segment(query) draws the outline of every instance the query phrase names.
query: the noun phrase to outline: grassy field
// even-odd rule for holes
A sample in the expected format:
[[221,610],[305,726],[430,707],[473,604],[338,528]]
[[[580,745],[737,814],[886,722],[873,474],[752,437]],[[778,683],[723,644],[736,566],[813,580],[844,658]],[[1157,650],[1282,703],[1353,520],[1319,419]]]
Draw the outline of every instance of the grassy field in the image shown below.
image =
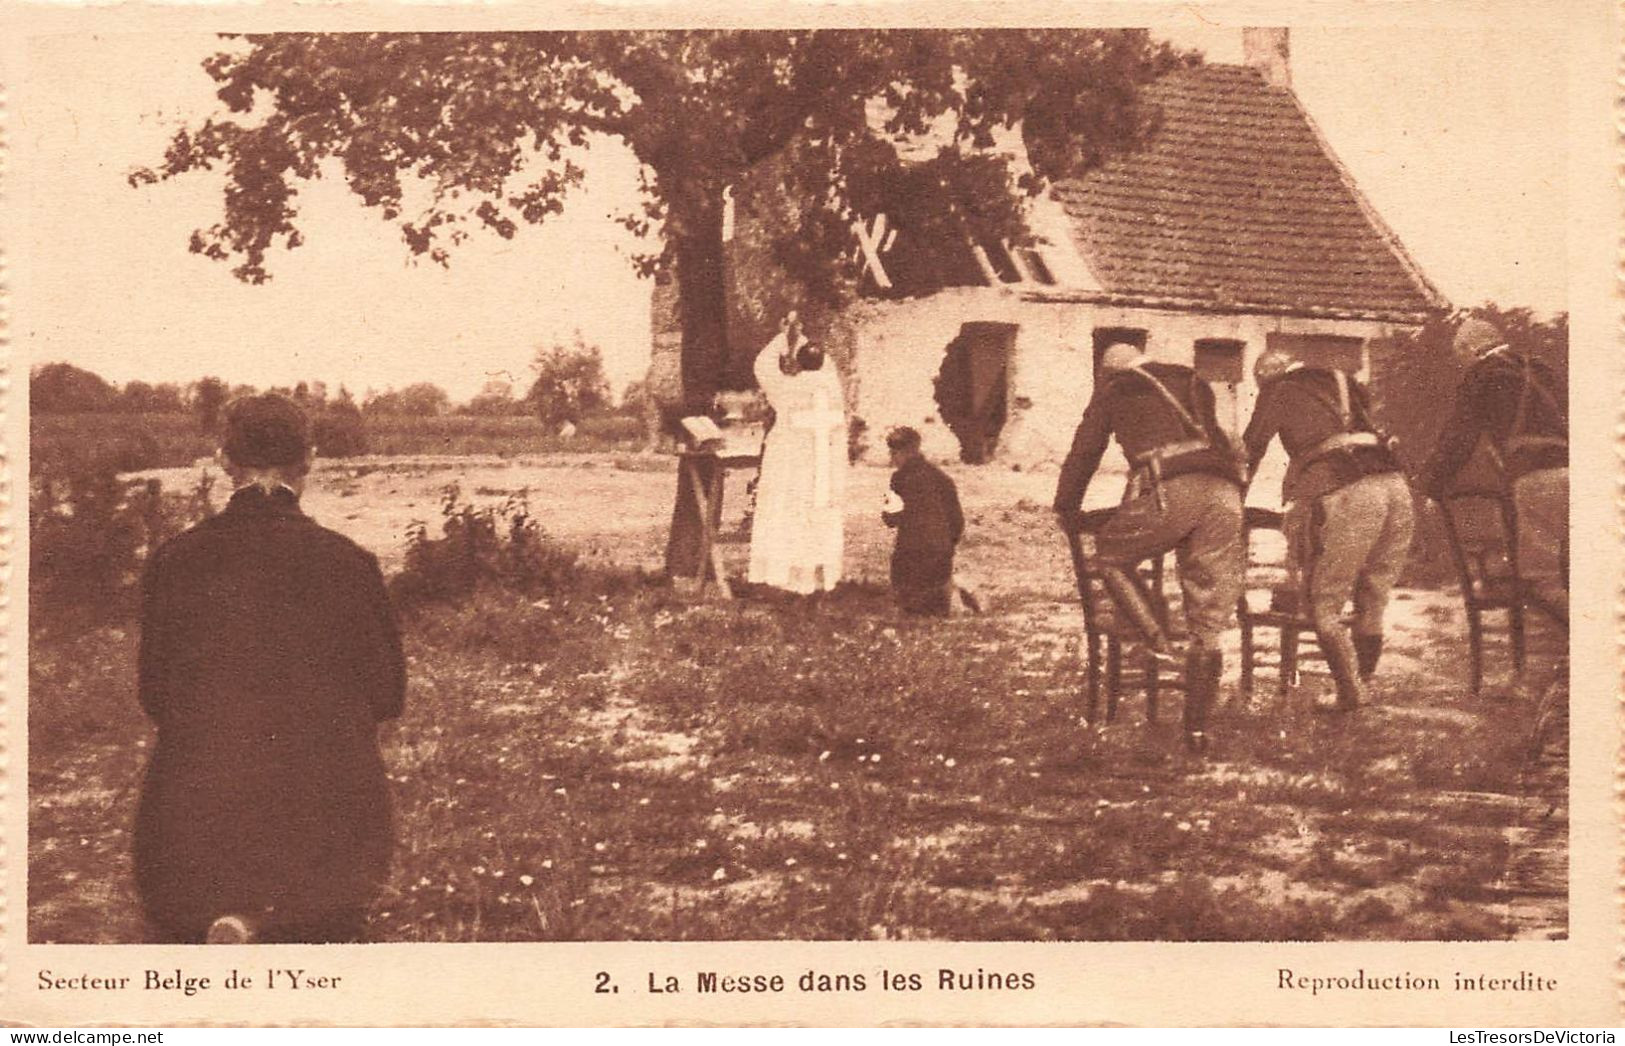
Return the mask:
[[395,456],[429,454],[459,456],[492,455],[506,457],[526,454],[588,452],[638,448],[646,439],[641,419],[611,415],[583,419],[576,434],[566,440],[533,416],[501,417],[479,417],[456,415],[425,417],[369,415],[365,420],[368,455]]
[[[533,416],[491,417],[458,415],[432,416],[365,415],[363,425],[369,455],[391,456],[434,454],[458,456],[482,455],[508,457],[542,453],[596,452],[639,447],[646,439],[640,419],[616,415],[595,416],[582,421],[576,434],[567,440]],[[33,471],[61,471],[65,460],[110,459],[121,472],[186,466],[215,454],[219,439],[200,430],[196,416],[186,413],[158,414],[95,413],[91,414],[41,414],[30,417]]]
[[[533,601],[494,591],[408,620],[409,712],[384,733],[400,823],[395,876],[373,912],[372,935],[381,940],[682,939],[1449,939],[1563,935],[1567,910],[1562,896],[1531,899],[1518,874],[1527,841],[1553,813],[1552,792],[1531,793],[1531,700],[1467,697],[1459,603],[1450,592],[1405,591],[1395,606],[1390,655],[1372,707],[1345,723],[1309,712],[1319,677],[1279,702],[1270,677],[1248,705],[1232,701],[1216,719],[1213,757],[1193,761],[1178,746],[1176,695],[1151,727],[1135,699],[1109,728],[1082,722],[1076,612],[1040,493],[1051,478],[955,467],[972,526],[961,561],[980,580],[992,612],[929,623],[897,620],[883,587],[886,535],[866,510],[884,488],[884,470],[857,469],[848,534],[854,584],[811,601],[748,590],[732,603],[683,601],[636,573],[657,560],[670,479],[604,462],[411,467],[323,472],[307,501],[315,515],[387,552],[388,530],[373,521],[455,479],[490,496],[546,490],[537,513],[553,536],[598,552],[580,590]],[[30,650],[30,934],[33,941],[133,941],[142,933],[130,885],[128,829],[151,732],[133,703],[134,630],[108,627]]]
[[166,414],[95,413],[91,414],[35,414],[30,416],[30,469],[35,476],[65,474],[76,463],[91,460],[113,461],[119,471],[188,465],[214,453],[219,441],[201,431],[194,415],[182,413]]

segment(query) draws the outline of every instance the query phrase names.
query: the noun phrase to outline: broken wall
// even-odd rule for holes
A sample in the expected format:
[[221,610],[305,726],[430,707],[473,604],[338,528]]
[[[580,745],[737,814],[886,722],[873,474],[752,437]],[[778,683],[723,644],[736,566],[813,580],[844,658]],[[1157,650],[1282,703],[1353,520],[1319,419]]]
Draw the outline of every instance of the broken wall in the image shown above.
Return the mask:
[[[863,301],[845,310],[837,321],[841,341],[850,341],[850,366],[843,372],[851,411],[872,435],[865,458],[884,461],[884,432],[905,424],[921,432],[926,454],[936,461],[958,461],[961,444],[940,416],[934,385],[947,348],[967,322],[1013,323],[1018,329],[1008,371],[1008,417],[993,455],[993,462],[1026,468],[1058,465],[1069,450],[1072,434],[1094,389],[1092,333],[1103,326],[1146,330],[1148,355],[1153,359],[1195,366],[1197,341],[1241,342],[1240,354],[1206,376],[1214,383],[1221,424],[1239,435],[1257,400],[1251,367],[1273,335],[1354,337],[1362,340],[1390,333],[1388,326],[1364,321],[1307,319],[1246,314],[1223,315],[1040,299],[995,287],[952,288],[927,297],[886,302]],[[1348,367],[1350,360],[1341,352],[1336,359],[1307,361]],[[1202,366],[1212,369],[1215,356],[1208,353]]]

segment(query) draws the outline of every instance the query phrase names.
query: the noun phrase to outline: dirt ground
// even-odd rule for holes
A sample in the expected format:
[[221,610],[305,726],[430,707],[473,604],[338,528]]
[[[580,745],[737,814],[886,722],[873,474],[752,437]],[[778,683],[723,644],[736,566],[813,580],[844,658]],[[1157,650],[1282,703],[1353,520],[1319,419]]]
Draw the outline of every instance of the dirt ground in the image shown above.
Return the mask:
[[[630,939],[1448,939],[1564,936],[1567,932],[1566,693],[1539,746],[1531,745],[1545,683],[1538,673],[1514,692],[1503,648],[1491,650],[1490,694],[1468,695],[1462,605],[1453,590],[1400,590],[1391,609],[1388,649],[1371,707],[1345,725],[1309,711],[1328,682],[1310,666],[1284,697],[1267,671],[1249,699],[1236,693],[1234,647],[1213,757],[1191,760],[1177,745],[1178,693],[1169,693],[1153,726],[1142,698],[1128,697],[1115,724],[1084,722],[1080,697],[1080,618],[1065,549],[1048,512],[1055,474],[950,465],[969,518],[959,569],[981,592],[987,612],[928,623],[897,621],[884,588],[890,534],[878,519],[888,471],[864,466],[853,472],[847,520],[848,576],[863,583],[827,599],[799,600],[752,591],[730,604],[683,599],[662,588],[525,600],[499,593],[414,618],[407,633],[411,684],[406,718],[384,731],[400,826],[396,873],[372,917],[377,940]],[[150,730],[132,707],[133,629],[104,629],[53,649],[30,649],[30,938],[57,941],[139,940],[142,930],[128,877],[128,823]],[[305,495],[305,510],[399,567],[407,526],[435,522],[448,483],[478,503],[523,495],[548,533],[609,564],[658,568],[675,484],[672,458],[585,454],[548,460],[359,460],[323,464]],[[1541,631],[1533,660],[1549,679],[1560,660],[1559,635]],[[733,475],[723,532],[737,536],[744,477]],[[195,470],[156,473],[172,491],[192,487]],[[1121,477],[1106,474],[1090,503],[1109,503]],[[731,571],[743,572],[745,544],[724,545]]]
[[[306,512],[319,522],[346,535],[377,555],[386,574],[400,570],[409,526],[423,521],[434,534],[447,487],[456,484],[460,500],[482,505],[524,498],[546,533],[617,567],[661,569],[675,486],[675,459],[658,454],[584,454],[538,458],[362,458],[320,462],[301,501]],[[1076,599],[1068,553],[1048,514],[1058,476],[1054,468],[1031,471],[945,462],[944,468],[956,483],[967,518],[966,534],[956,558],[956,577],[979,594],[987,611],[1024,614],[1041,631],[1070,634],[1076,629]],[[878,518],[891,472],[884,465],[856,465],[849,474],[845,532],[847,580],[886,585],[892,533]],[[1390,663],[1403,672],[1417,667],[1404,651],[1417,648],[1444,623],[1465,630],[1458,597],[1451,591],[1399,590],[1390,609]],[[744,523],[749,472],[734,472],[728,477],[721,533],[723,557],[731,575],[743,575],[749,551]],[[188,490],[210,472],[217,480],[211,498],[217,508],[225,505],[223,478],[211,465],[142,473],[162,481],[166,490]],[[1108,457],[1088,493],[1086,509],[1112,505],[1123,485],[1121,462]],[[1270,506],[1269,491],[1279,490],[1279,466],[1272,456],[1250,490],[1249,504]],[[1227,658],[1229,679],[1236,676],[1236,658]]]
[[[660,567],[676,482],[676,459],[658,454],[583,454],[526,458],[359,458],[319,462],[302,501],[307,513],[377,554],[387,574],[399,569],[407,527],[414,521],[428,522],[433,532],[446,486],[456,484],[463,500],[492,505],[512,496],[524,497],[547,533],[628,567]],[[1057,475],[1054,467],[1024,472],[997,465],[976,467],[947,462],[944,467],[956,483],[969,520],[957,568],[992,594],[1050,593],[1060,597],[1070,589],[1070,570],[1063,541],[1046,526],[1042,538],[1013,527],[1021,509],[1043,509],[1052,502]],[[892,533],[878,519],[891,471],[882,465],[857,465],[850,471],[846,509],[847,577],[884,583]],[[224,479],[212,465],[140,473],[161,480],[166,490],[189,491],[205,473],[216,479],[212,500],[219,508],[225,501]],[[722,533],[738,538],[747,500],[748,471],[729,474]],[[1121,463],[1108,458],[1092,487],[1085,508],[1111,505],[1122,488]],[[1255,486],[1257,504],[1268,504],[1267,491],[1278,488],[1277,471],[1268,459]],[[729,567],[746,561],[742,542],[724,545]]]

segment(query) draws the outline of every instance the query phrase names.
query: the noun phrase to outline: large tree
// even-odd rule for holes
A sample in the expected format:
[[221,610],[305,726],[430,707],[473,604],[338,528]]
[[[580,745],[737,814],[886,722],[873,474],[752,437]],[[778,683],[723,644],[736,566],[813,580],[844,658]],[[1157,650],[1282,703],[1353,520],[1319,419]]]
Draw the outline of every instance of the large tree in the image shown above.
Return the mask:
[[37,367],[30,373],[30,409],[34,414],[96,412],[114,409],[119,393],[112,385],[95,373],[64,362],[56,362]]
[[556,341],[550,346],[538,348],[532,364],[535,379],[524,400],[532,412],[546,424],[555,425],[565,422],[578,422],[585,416],[608,406],[610,399],[609,385],[603,369],[601,353],[597,346],[588,345],[578,331],[571,345]]
[[[657,247],[637,260],[646,272],[675,268],[684,409],[702,410],[725,379],[728,352],[724,235],[727,194],[748,214],[754,194],[795,200],[794,219],[773,230],[773,256],[788,277],[827,302],[852,243],[851,220],[884,212],[916,217],[911,236],[946,230],[960,242],[1023,238],[1022,197],[1136,142],[1155,117],[1137,104],[1139,85],[1191,58],[1153,41],[1144,30],[687,30],[410,34],[279,34],[246,37],[204,62],[229,113],[177,132],[160,167],[131,174],[135,185],[220,166],[226,173],[221,221],[192,233],[191,250],[235,263],[234,274],[251,283],[269,279],[268,251],[300,246],[298,183],[338,172],[362,203],[397,225],[409,250],[443,265],[470,230],[483,228],[505,238],[560,211],[585,174],[584,152],[605,139],[621,141],[641,163],[642,209],[619,219],[636,233],[658,232]],[[680,479],[667,562],[673,576],[703,571],[699,521]],[[994,145],[1001,131],[1020,127],[1028,166],[1016,168]]]
[[[583,150],[602,137],[621,140],[642,164],[645,208],[620,219],[635,231],[659,230],[658,248],[638,260],[648,271],[675,263],[685,391],[692,402],[705,401],[720,383],[726,346],[723,258],[724,191],[749,184],[745,175],[795,142],[795,158],[773,188],[812,203],[783,235],[788,271],[811,284],[824,283],[850,246],[850,218],[917,200],[920,169],[899,158],[899,139],[947,133],[929,179],[959,199],[935,211],[977,239],[1021,235],[1019,193],[1079,170],[1133,141],[1147,122],[1136,103],[1137,86],[1185,59],[1138,30],[852,30],[837,29],[398,34],[279,34],[245,37],[204,63],[229,114],[178,131],[161,165],[131,175],[137,184],[219,166],[225,169],[224,213],[219,223],[192,233],[192,250],[234,264],[238,278],[266,281],[270,248],[301,244],[296,186],[337,170],[360,201],[397,225],[409,250],[443,264],[470,229],[484,227],[505,238],[558,212],[583,177]],[[975,154],[1002,128],[1021,126],[1032,170],[1012,174],[1001,158]]]

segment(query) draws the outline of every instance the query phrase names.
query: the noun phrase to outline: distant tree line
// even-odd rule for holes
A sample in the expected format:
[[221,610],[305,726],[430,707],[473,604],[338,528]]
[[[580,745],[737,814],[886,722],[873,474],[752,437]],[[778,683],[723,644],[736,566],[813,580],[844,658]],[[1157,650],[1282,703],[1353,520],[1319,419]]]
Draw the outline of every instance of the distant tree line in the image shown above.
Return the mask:
[[138,413],[175,413],[187,410],[188,389],[174,383],[151,384],[134,380],[120,389],[93,372],[65,363],[52,363],[35,368],[30,375],[30,402],[33,413],[80,413],[103,412]]
[[[360,400],[342,385],[332,394],[324,381],[300,382],[292,387],[276,386],[263,391],[285,394],[306,407],[320,429],[325,419],[358,424],[367,416],[434,417],[448,415],[479,416],[534,416],[550,426],[579,423],[584,417],[611,411],[612,401],[599,347],[587,344],[578,333],[571,343],[557,342],[538,348],[532,363],[533,381],[523,396],[518,396],[513,382],[494,378],[466,403],[454,405],[447,391],[430,382],[416,382],[400,389],[368,390]],[[222,411],[232,399],[262,391],[250,385],[232,385],[213,375],[186,384],[131,381],[119,387],[91,371],[63,361],[38,366],[30,373],[30,407],[34,414],[93,413],[192,413],[203,431],[216,432]],[[629,387],[624,408],[637,409],[639,382]]]

